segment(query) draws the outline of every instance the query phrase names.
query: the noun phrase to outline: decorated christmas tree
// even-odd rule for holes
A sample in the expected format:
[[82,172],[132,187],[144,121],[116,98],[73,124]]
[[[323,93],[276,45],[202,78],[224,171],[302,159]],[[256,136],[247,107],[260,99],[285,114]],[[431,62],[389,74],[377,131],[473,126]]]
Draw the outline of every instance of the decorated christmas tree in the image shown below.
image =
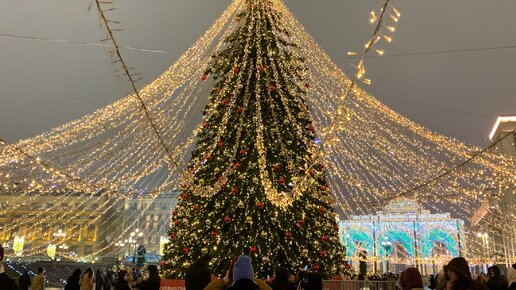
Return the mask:
[[305,96],[311,85],[305,79],[307,68],[295,42],[290,36],[289,29],[281,20],[281,12],[274,9],[269,0],[247,0],[242,10],[235,18],[235,30],[225,39],[224,44],[212,58],[209,66],[201,77],[204,82],[214,79],[209,101],[203,113],[203,120],[196,132],[197,143],[182,182],[178,205],[172,214],[172,226],[169,232],[170,242],[166,245],[162,263],[163,274],[169,278],[183,278],[187,268],[203,255],[210,254],[212,271],[217,274],[223,273],[233,257],[243,254],[251,256],[257,276],[271,274],[278,266],[297,272],[301,268],[320,272],[326,278],[345,271],[344,250],[339,241],[337,224],[323,163],[314,158],[319,142],[309,109],[305,102]]

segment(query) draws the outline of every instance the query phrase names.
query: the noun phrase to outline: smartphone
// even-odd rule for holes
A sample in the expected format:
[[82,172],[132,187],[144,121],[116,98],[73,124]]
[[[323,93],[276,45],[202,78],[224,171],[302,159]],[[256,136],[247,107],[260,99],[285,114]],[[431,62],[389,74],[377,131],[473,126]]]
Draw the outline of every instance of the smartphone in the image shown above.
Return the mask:
[[304,270],[305,271],[309,270],[308,269],[308,265],[305,265]]

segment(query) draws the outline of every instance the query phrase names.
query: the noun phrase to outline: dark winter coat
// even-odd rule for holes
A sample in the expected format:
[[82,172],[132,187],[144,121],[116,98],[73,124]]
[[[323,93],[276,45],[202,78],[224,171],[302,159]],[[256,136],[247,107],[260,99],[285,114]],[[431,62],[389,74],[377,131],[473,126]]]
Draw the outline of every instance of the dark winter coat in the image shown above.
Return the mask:
[[487,287],[491,290],[504,290],[508,287],[507,282],[503,277],[502,279],[500,269],[498,266],[493,266],[488,268],[490,276],[490,277],[487,283]]
[[80,278],[80,271],[76,272],[73,273],[68,279],[65,287],[64,290],[80,290],[80,286],[79,282]]
[[435,276],[433,276],[429,279],[430,287],[428,288],[432,289],[432,290],[437,288],[437,280]]
[[6,273],[1,273],[0,276],[0,290],[15,290],[19,289],[17,285],[14,280],[9,277]]
[[489,290],[486,286],[480,283],[473,281],[468,282],[470,283],[459,283],[454,286],[454,290]]
[[95,277],[95,290],[103,290],[104,286],[104,279],[97,271],[97,275]]
[[128,284],[127,281],[122,281],[124,280],[120,281],[120,280],[116,282],[114,288],[116,290],[131,290],[131,289]]
[[203,290],[211,281],[211,273],[207,265],[203,264],[196,264],[187,269],[185,280],[185,286],[186,290]]
[[275,279],[271,284],[272,289],[275,290],[291,290],[293,289],[292,285],[288,280],[280,279]]
[[234,282],[228,289],[229,290],[259,290],[261,289],[259,285],[252,280],[246,279],[241,279],[239,280]]
[[151,276],[148,279],[136,284],[135,288],[142,290],[159,290],[160,288],[160,282],[161,280],[159,276],[155,275]]
[[21,290],[28,290],[31,285],[31,278],[29,274],[27,273],[26,275],[25,273],[21,275],[19,279],[19,285]]

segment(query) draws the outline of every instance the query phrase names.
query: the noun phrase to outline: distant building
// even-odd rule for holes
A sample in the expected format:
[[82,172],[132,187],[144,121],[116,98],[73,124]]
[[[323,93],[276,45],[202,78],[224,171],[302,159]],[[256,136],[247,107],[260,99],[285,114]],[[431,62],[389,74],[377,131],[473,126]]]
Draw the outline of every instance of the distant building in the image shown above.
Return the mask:
[[155,198],[144,198],[126,199],[124,202],[122,226],[121,229],[126,231],[125,238],[120,239],[120,242],[124,243],[125,247],[123,250],[126,256],[134,254],[134,248],[127,244],[126,240],[130,238],[130,233],[138,230],[144,234],[138,239],[137,234],[133,239],[137,239],[136,243],[145,245],[147,252],[159,253],[160,249],[160,242],[164,237],[168,237],[168,231],[170,227],[170,221],[172,210],[177,206],[179,191],[175,191],[168,193],[164,193]]
[[[510,184],[507,189],[502,189],[497,193],[500,197],[498,205],[502,213],[500,219],[504,225],[503,228],[493,232],[495,241],[495,254],[499,262],[508,265],[516,262],[516,221],[509,216],[515,217],[516,209],[516,184]],[[499,116],[489,135],[491,142],[498,142],[495,148],[498,152],[506,155],[516,157],[516,134],[514,131],[516,128],[516,115],[510,116]],[[489,224],[484,226],[489,229]]]
[[[112,211],[103,212],[101,205],[107,202],[108,198],[97,195],[89,196],[70,194],[66,196],[54,194],[29,193],[23,196],[12,194],[0,194],[0,202],[4,210],[0,212],[0,242],[11,247],[11,252],[15,250],[21,255],[34,255],[47,252],[49,248],[53,248],[56,256],[82,256],[94,252],[97,247],[101,227],[109,227],[113,226],[108,218]],[[59,212],[58,208],[75,207],[74,211]],[[44,220],[39,219],[44,211],[48,219]],[[12,204],[12,208],[6,207],[7,204]],[[86,198],[88,202],[79,202]]]
[[346,255],[355,268],[359,263],[361,254],[366,254],[370,271],[391,272],[399,272],[410,266],[418,267],[423,274],[436,273],[442,264],[447,262],[453,257],[464,255],[464,221],[451,218],[449,213],[442,213],[432,214],[415,201],[410,199],[402,198],[392,201],[374,215],[351,216],[350,220],[341,220],[339,226],[341,241],[346,247]]
[[[178,192],[163,193],[154,198],[136,197],[118,201],[107,209],[105,205],[113,201],[99,194],[88,196],[81,194],[52,194],[30,193],[22,196],[0,192],[0,243],[9,247],[10,256],[20,255],[24,256],[41,255],[50,252],[54,252],[57,259],[89,256],[90,260],[106,257],[119,257],[133,255],[138,243],[144,245],[148,253],[153,252],[159,253],[160,240],[167,235],[170,224],[171,213],[177,203]],[[142,233],[140,238],[136,235],[132,237],[133,243],[126,242],[137,228]],[[42,216],[43,211],[49,220],[35,219]],[[73,210],[59,211],[59,208],[73,208]]]

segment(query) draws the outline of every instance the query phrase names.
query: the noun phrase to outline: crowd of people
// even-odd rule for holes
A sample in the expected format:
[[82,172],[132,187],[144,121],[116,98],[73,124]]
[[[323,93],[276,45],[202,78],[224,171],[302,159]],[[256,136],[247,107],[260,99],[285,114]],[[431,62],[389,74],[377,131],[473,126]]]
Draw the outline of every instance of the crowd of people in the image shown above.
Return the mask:
[[[264,280],[256,278],[250,257],[243,255],[233,261],[228,268],[224,277],[213,279],[209,267],[209,256],[202,257],[187,270],[185,280],[185,290],[323,290],[323,277],[318,273],[301,271],[296,274],[290,273],[284,268],[277,269],[273,278]],[[390,285],[396,283],[398,289],[405,290],[422,290],[426,289],[439,290],[516,290],[516,263],[508,268],[506,275],[503,275],[499,267],[495,265],[488,268],[488,272],[474,277],[471,273],[468,263],[463,257],[453,258],[436,276],[431,275],[426,284],[418,268],[409,268],[398,275],[392,273],[381,275],[373,274],[367,277],[358,274],[354,278],[365,286],[366,281],[391,281]],[[142,273],[136,268],[125,268],[115,271],[99,269],[94,272],[92,268],[88,268],[83,272],[77,268],[68,279],[64,290],[159,290],[161,281],[157,266],[149,265]],[[30,286],[32,290],[45,290],[45,270],[41,267],[37,269],[38,274],[31,278],[27,270],[20,276],[17,284],[7,276],[3,264],[4,250],[0,245],[0,290],[28,290]]]
[[153,265],[149,265],[142,273],[136,268],[131,268],[127,267],[116,272],[110,270],[106,271],[99,269],[94,272],[92,268],[87,268],[83,273],[80,269],[76,269],[68,279],[66,284],[64,290],[142,290],[159,290],[161,278],[160,278],[157,266]]

